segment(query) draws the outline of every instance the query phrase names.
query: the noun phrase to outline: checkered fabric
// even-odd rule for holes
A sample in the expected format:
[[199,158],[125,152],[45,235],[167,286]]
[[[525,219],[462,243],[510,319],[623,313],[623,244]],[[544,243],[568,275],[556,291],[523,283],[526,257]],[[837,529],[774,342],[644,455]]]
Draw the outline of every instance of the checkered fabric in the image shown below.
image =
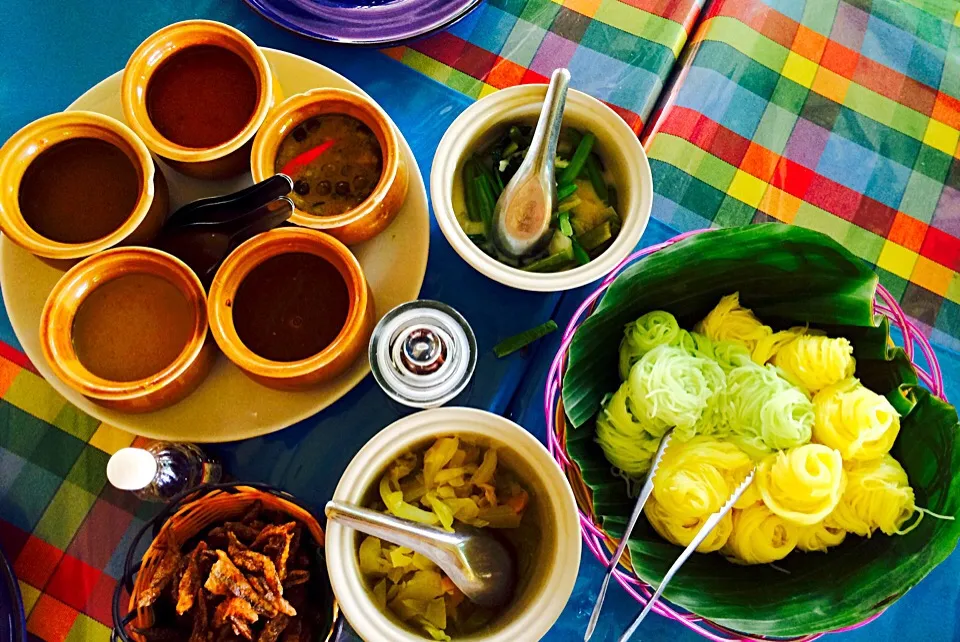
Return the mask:
[[547,82],[552,71],[560,66],[569,68],[572,75],[571,86],[604,101],[640,133],[685,43],[703,4],[703,0],[489,0],[450,30],[405,47],[386,50],[389,55],[447,86],[474,98],[484,97],[495,90],[519,84]]
[[122,557],[135,533],[156,510],[156,505],[141,503],[129,493],[117,491],[106,482],[105,469],[109,456],[120,448],[146,441],[96,421],[71,405],[45,382],[21,353],[0,342],[0,504],[0,545],[13,565],[25,603],[30,634],[48,642],[107,640],[111,621],[110,606],[114,589],[122,570]]
[[882,282],[936,344],[960,349],[960,5],[955,2],[905,2],[901,0],[717,0],[702,18],[668,103],[651,122],[645,139],[655,180],[654,216],[680,230],[778,220],[826,232],[877,269]]

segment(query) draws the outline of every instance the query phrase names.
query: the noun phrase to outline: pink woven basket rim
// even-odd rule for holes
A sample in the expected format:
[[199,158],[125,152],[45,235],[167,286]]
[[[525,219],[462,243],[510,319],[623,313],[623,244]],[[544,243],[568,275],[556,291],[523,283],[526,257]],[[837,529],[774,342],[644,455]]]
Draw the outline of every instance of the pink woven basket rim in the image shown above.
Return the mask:
[[[636,251],[621,262],[582,303],[575,312],[563,333],[561,343],[548,372],[544,394],[544,411],[547,429],[548,448],[565,473],[573,465],[558,437],[555,413],[559,400],[565,358],[576,330],[592,309],[594,305],[625,267],[637,260],[707,230],[696,230],[678,235],[661,243]],[[878,284],[875,310],[889,319],[903,334],[904,351],[913,364],[920,380],[936,396],[946,401],[942,372],[933,348],[920,329],[908,318],[891,293]],[[659,615],[675,621],[703,637],[714,642],[750,642],[770,640],[766,637],[748,637],[673,606],[666,599],[662,599],[651,609]],[[582,537],[587,547],[604,567],[609,566],[610,558],[605,542],[617,546],[618,540],[605,534],[578,505]],[[645,605],[652,594],[651,588],[634,574],[624,571],[621,565],[613,573],[614,578],[640,605]],[[882,611],[857,624],[835,630],[830,632],[846,632],[862,627],[880,616]],[[916,347],[923,353],[929,367],[929,372],[921,368],[914,360]],[[826,635],[822,633],[796,638],[791,638],[792,642],[810,642]]]

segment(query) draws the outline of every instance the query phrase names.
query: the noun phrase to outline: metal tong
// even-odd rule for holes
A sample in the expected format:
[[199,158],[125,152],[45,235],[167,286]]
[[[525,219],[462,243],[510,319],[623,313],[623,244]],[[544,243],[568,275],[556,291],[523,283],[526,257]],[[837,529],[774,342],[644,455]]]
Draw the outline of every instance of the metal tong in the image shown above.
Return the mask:
[[287,221],[294,211],[294,204],[286,195],[292,190],[292,180],[284,174],[278,174],[250,187],[231,194],[197,200],[182,207],[169,217],[153,245],[181,259],[196,273],[205,287],[209,287],[219,266],[237,246],[256,235],[274,228]]
[[[665,588],[687,560],[733,507],[753,481],[756,470],[755,467],[736,488],[722,507],[705,521],[695,537],[683,551],[664,576],[654,594],[626,631],[620,638],[618,642],[627,642],[635,632],[661,596]],[[611,576],[626,548],[627,543],[646,502],[652,493],[654,478],[672,434],[672,430],[666,433],[661,441],[647,477],[625,531],[617,548],[607,567],[607,571],[584,637],[585,642],[591,638],[597,624]]]

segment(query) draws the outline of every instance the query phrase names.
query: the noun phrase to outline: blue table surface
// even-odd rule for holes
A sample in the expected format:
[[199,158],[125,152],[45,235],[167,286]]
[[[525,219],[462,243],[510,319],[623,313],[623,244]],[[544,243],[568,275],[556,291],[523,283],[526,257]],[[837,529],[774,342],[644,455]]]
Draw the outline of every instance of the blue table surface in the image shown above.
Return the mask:
[[[289,34],[256,16],[239,0],[63,0],[56,2],[5,0],[0,18],[0,41],[4,61],[0,65],[0,141],[34,119],[63,108],[96,82],[121,68],[137,44],[158,28],[189,17],[215,19],[234,25],[252,37],[258,44],[293,52],[323,64],[347,76],[375,98],[393,118],[411,145],[426,180],[438,141],[449,124],[471,100],[372,50],[347,49],[318,44]],[[589,288],[563,295],[526,293],[503,287],[477,274],[455,255],[432,220],[429,262],[421,297],[445,301],[461,311],[476,330],[480,355],[473,383],[453,404],[485,408],[512,418],[543,440],[545,436],[542,400],[546,369],[560,342],[557,332],[529,352],[498,361],[490,349],[496,341],[553,317],[563,328]],[[409,411],[389,402],[369,377],[340,401],[319,415],[273,435],[213,448],[237,478],[274,483],[320,508],[331,493],[352,455],[376,432]],[[846,642],[873,640],[960,640],[960,624],[956,615],[960,604],[960,555],[955,554],[874,623],[853,632],[832,636]],[[545,640],[580,640],[604,569],[584,547],[577,586],[563,614]],[[612,589],[594,640],[614,640],[639,607],[618,588]],[[650,617],[636,639],[693,641],[700,638],[674,622]],[[956,375],[960,370],[960,359],[952,352],[938,351],[950,398],[960,398]],[[639,245],[646,246],[674,236],[675,230],[653,220]],[[19,346],[5,315],[0,315],[0,340]]]

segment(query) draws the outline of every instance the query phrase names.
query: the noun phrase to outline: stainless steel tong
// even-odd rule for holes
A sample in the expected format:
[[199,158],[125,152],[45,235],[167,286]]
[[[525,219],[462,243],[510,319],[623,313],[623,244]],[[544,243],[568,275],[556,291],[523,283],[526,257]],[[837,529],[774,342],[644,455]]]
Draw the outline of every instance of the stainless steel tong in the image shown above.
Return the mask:
[[[754,468],[733,492],[724,505],[704,522],[696,536],[680,555],[664,576],[653,596],[648,601],[644,608],[621,637],[619,642],[627,642],[659,599],[669,582],[698,547],[729,512],[753,481],[755,473]],[[629,539],[643,509],[653,490],[654,478],[666,449],[672,437],[672,429],[663,436],[626,528],[615,552],[608,565],[607,570],[584,636],[586,642],[592,637],[596,627],[612,574],[625,550]]]

